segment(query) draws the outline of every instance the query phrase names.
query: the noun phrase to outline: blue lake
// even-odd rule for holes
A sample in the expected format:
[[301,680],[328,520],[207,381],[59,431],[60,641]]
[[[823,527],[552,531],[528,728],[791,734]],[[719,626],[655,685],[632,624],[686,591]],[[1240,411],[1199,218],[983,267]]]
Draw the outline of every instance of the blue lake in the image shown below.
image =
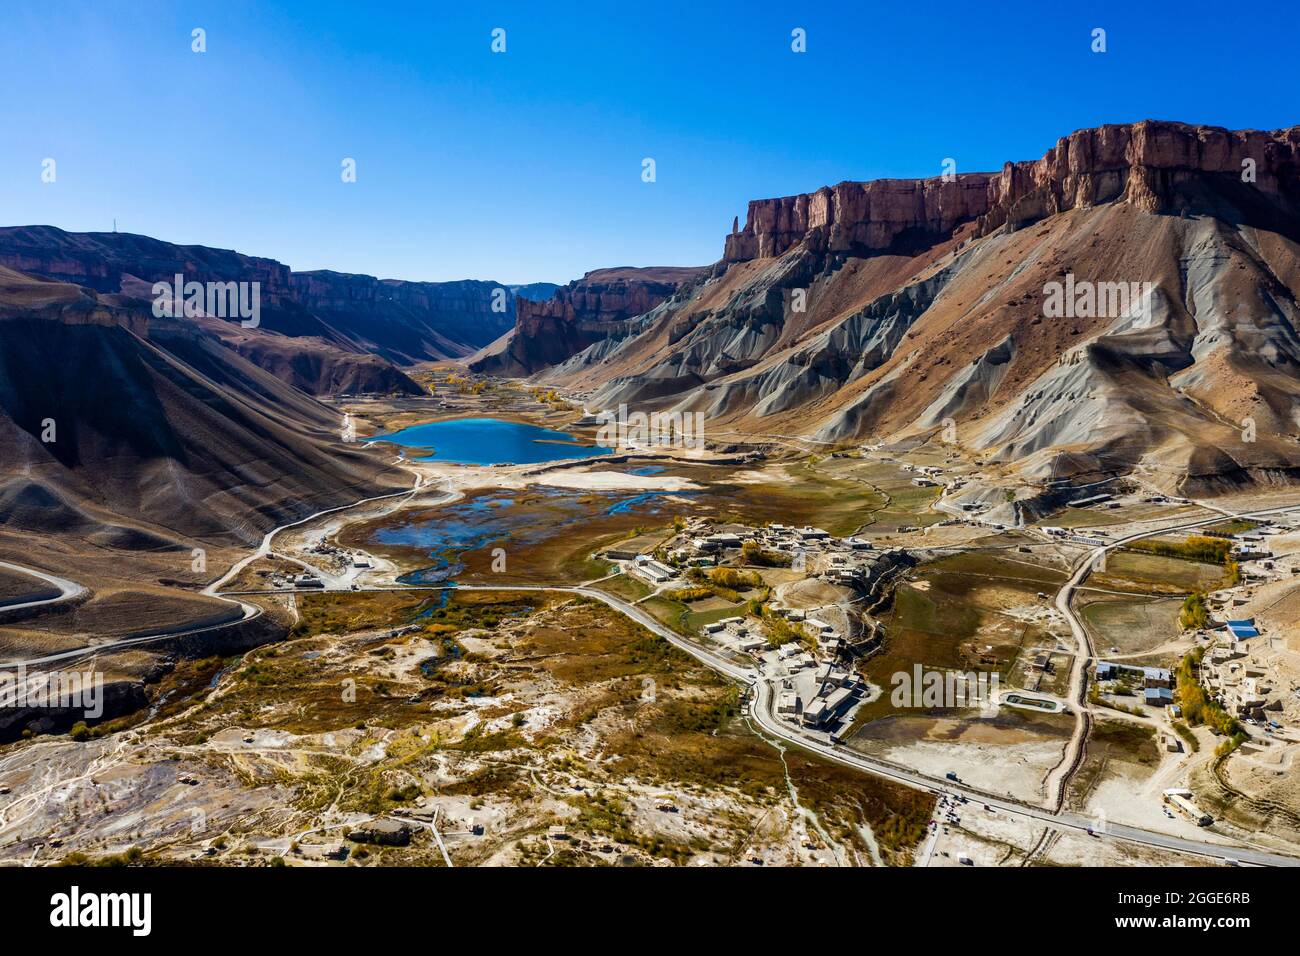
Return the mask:
[[570,434],[537,426],[489,418],[468,418],[420,424],[371,439],[426,450],[430,453],[414,460],[436,460],[471,465],[526,464],[587,458],[612,453],[609,447],[576,444],[580,440]]
[[541,486],[527,493],[531,496],[542,495],[547,509],[543,517],[536,508],[520,510],[514,497],[507,493],[480,493],[469,499],[442,506],[426,516],[374,529],[369,539],[374,543],[418,548],[429,554],[431,565],[399,576],[398,583],[420,585],[451,583],[465,570],[460,556],[495,544],[517,548],[538,546],[551,539],[564,537],[568,529],[600,515],[634,513],[660,519],[680,507],[668,504],[665,498],[689,496],[694,492],[591,493]]

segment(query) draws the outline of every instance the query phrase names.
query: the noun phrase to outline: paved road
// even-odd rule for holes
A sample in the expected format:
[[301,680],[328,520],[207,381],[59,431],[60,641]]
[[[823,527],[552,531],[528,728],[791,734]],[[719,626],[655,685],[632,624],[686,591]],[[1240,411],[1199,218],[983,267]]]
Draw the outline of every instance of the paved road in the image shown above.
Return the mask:
[[[757,667],[742,666],[678,634],[640,608],[620,598],[589,586],[501,585],[441,585],[422,587],[397,586],[365,588],[360,591],[457,590],[559,592],[578,594],[599,601],[630,618],[708,666],[748,687],[752,691],[748,714],[765,734],[845,766],[918,789],[924,789],[988,806],[1005,813],[1063,829],[1090,832],[1098,830],[1098,822],[1085,815],[1026,804],[944,779],[930,776],[890,762],[863,755],[830,742],[829,735],[811,733],[777,717],[772,711],[775,696],[771,684],[760,679]],[[1269,866],[1300,866],[1300,858],[1228,844],[1207,843],[1111,822],[1102,833],[1093,833],[1099,839],[1108,839],[1162,848],[1216,860],[1234,859],[1241,862]]]
[[1087,632],[1072,606],[1074,594],[1091,572],[1096,563],[1109,551],[1141,539],[1204,527],[1223,522],[1224,516],[1252,519],[1300,511],[1300,506],[1288,506],[1239,514],[1213,508],[1220,513],[1212,517],[1136,533],[1111,541],[1088,552],[1077,565],[1069,579],[1057,594],[1055,605],[1068,622],[1076,643],[1076,651],[1072,668],[1068,698],[1074,707],[1076,720],[1074,731],[1063,753],[1062,760],[1049,774],[1046,784],[1046,806],[1057,812],[1063,807],[1069,782],[1082,764],[1084,750],[1092,719],[1086,696],[1086,675],[1088,664],[1096,657]]
[[[252,562],[270,553],[273,539],[282,531],[311,521],[322,516],[350,509],[374,501],[405,496],[413,496],[428,486],[423,477],[416,473],[413,487],[407,490],[366,498],[350,504],[323,510],[298,520],[284,524],[268,532],[257,549],[234,564],[228,571],[202,591],[204,595],[236,604],[241,608],[242,616],[238,621],[227,621],[201,627],[180,626],[106,641],[70,650],[24,659],[0,662],[0,668],[32,667],[56,663],[66,663],[100,653],[219,630],[256,618],[263,613],[260,607],[220,592],[221,588]],[[37,576],[59,587],[64,592],[60,597],[38,602],[0,607],[0,611],[12,608],[58,603],[88,592],[81,584],[35,570],[0,562],[0,566]]]
[[[813,739],[773,716],[770,711],[772,693],[769,685],[760,681],[755,687],[756,691],[751,712],[759,726],[768,733],[815,752],[832,761],[918,788],[922,788],[956,797],[965,797],[974,803],[987,805],[1008,814],[1036,820],[1055,827],[1087,832],[1097,828],[1097,822],[1090,818],[1076,813],[1055,813],[1045,808],[1031,806],[937,779],[836,746]],[[1300,859],[1287,856],[1228,845],[1222,846],[1111,823],[1098,838],[1145,844],[1216,859],[1230,859],[1270,866],[1300,866]]]
[[[1093,818],[1071,812],[1058,813],[1046,808],[1031,806],[926,775],[895,764],[869,757],[830,743],[828,736],[809,734],[772,714],[774,694],[771,684],[760,679],[756,669],[741,667],[686,639],[646,613],[620,598],[586,587],[504,586],[458,586],[464,590],[500,590],[561,591],[592,597],[628,616],[706,665],[747,685],[753,693],[748,713],[765,733],[842,765],[910,786],[989,806],[1001,812],[1030,819],[1062,829],[1093,833],[1099,826]],[[1152,846],[1217,860],[1231,859],[1266,866],[1300,866],[1299,858],[1244,847],[1206,843],[1111,822],[1095,837]]]
[[323,510],[298,520],[281,525],[266,533],[258,548],[247,556],[239,560],[222,576],[204,589],[202,593],[211,596],[222,596],[218,593],[228,581],[232,580],[246,567],[253,562],[264,557],[270,552],[273,539],[282,531],[307,523],[325,515],[352,509],[371,502],[404,496],[414,496],[424,486],[424,477],[417,472],[412,489],[365,498],[349,504]]
[[55,597],[13,604],[0,604],[0,612],[53,605],[79,597],[88,592],[85,587],[75,582],[36,569],[0,561],[0,568],[35,577],[60,589],[60,594]]
[[[773,690],[754,667],[744,667],[682,637],[641,609],[613,595],[585,586],[563,587],[513,584],[484,586],[451,585],[425,588],[402,587],[365,588],[361,591],[420,590],[475,590],[558,591],[578,594],[599,601],[629,617],[709,667],[749,687],[752,692],[748,713],[758,727],[769,735],[840,764],[906,785],[984,804],[1009,814],[1034,819],[1056,827],[1091,832],[1094,822],[1088,817],[1015,802],[850,751],[778,719],[772,712]],[[1298,866],[1300,859],[1243,847],[1209,844],[1113,823],[1100,838],[1143,844],[1215,859],[1232,859],[1261,865]],[[423,482],[418,475],[413,490],[368,498],[350,505],[328,509],[269,531],[258,550],[237,563],[203,592],[212,596],[233,599],[217,591],[255,559],[268,553],[275,534],[324,515],[376,500],[416,494]],[[230,624],[123,639],[11,664],[38,664],[230,626]],[[1085,559],[1068,588],[1073,588],[1084,579],[1094,557],[1127,542],[1144,537],[1216,523],[1223,517],[1131,536],[1100,547]],[[1294,506],[1244,514],[1240,517],[1261,517],[1300,509]],[[79,588],[75,583],[54,579],[51,583]]]

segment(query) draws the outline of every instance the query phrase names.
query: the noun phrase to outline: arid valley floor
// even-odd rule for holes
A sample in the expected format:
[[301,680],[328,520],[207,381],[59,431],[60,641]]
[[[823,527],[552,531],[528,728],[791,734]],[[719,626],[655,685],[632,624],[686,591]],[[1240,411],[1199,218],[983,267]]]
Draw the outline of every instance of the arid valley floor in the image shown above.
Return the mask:
[[[93,667],[104,674],[112,711],[103,720],[14,729],[0,753],[0,858],[9,863],[106,862],[314,866],[435,865],[856,865],[975,866],[1274,863],[1300,862],[1300,794],[1292,768],[1300,740],[1300,492],[1283,490],[1207,500],[1180,499],[1133,476],[1060,495],[939,440],[837,445],[713,434],[700,450],[634,448],[568,461],[477,466],[446,463],[368,439],[417,423],[479,416],[546,426],[595,442],[580,396],[430,364],[416,375],[427,395],[340,402],[364,453],[399,473],[389,494],[275,530],[258,549],[213,550],[199,573],[188,552],[123,550],[107,540],[36,578],[20,565],[0,566],[0,610],[41,601],[4,628],[6,656],[29,667]],[[893,685],[915,669],[996,675],[996,696],[979,708],[898,702]],[[1231,729],[1188,704],[1208,687],[1235,703]],[[209,639],[242,617],[242,647]],[[1257,635],[1239,639],[1226,620],[1253,620]],[[100,603],[118,593],[109,630]],[[1204,594],[1202,620],[1183,613]],[[837,711],[811,720],[812,701]]]

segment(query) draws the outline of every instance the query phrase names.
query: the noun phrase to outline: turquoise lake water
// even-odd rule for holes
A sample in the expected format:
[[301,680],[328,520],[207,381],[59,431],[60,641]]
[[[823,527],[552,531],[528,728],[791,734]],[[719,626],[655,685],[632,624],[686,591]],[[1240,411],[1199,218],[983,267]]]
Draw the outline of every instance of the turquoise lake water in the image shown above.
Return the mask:
[[473,465],[526,464],[587,458],[611,453],[612,449],[600,446],[569,444],[579,441],[574,435],[537,426],[488,418],[470,418],[420,424],[371,439],[427,450],[431,452],[414,460],[434,460]]

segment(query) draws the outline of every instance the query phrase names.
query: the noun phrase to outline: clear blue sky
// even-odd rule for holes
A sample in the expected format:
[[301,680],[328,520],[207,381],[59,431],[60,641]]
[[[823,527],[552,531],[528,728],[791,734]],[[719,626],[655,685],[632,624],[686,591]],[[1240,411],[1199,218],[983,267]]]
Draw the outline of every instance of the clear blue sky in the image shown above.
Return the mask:
[[[840,180],[937,175],[944,157],[955,157],[959,171],[995,170],[1007,159],[1035,158],[1076,127],[1151,118],[1270,129],[1300,123],[1296,82],[1297,16],[1290,4],[1213,4],[1194,0],[1112,3],[725,3],[708,0],[605,3],[271,2],[154,3],[149,0],[8,0],[0,41],[0,224],[48,223],[70,230],[120,230],[272,256],[297,269],[325,268],[413,279],[569,280],[592,268],[615,265],[697,265],[717,260],[734,214],[743,217],[747,200],[811,190]],[[340,182],[342,158],[357,159],[358,182]],[[1107,29],[1107,53],[1090,52],[1092,28]],[[207,53],[190,52],[193,27],[207,29]],[[489,51],[494,27],[507,29],[507,53]],[[57,161],[57,183],[39,181],[44,157]],[[807,53],[789,49],[794,27],[807,30]],[[657,183],[641,182],[642,158],[657,162]]]

